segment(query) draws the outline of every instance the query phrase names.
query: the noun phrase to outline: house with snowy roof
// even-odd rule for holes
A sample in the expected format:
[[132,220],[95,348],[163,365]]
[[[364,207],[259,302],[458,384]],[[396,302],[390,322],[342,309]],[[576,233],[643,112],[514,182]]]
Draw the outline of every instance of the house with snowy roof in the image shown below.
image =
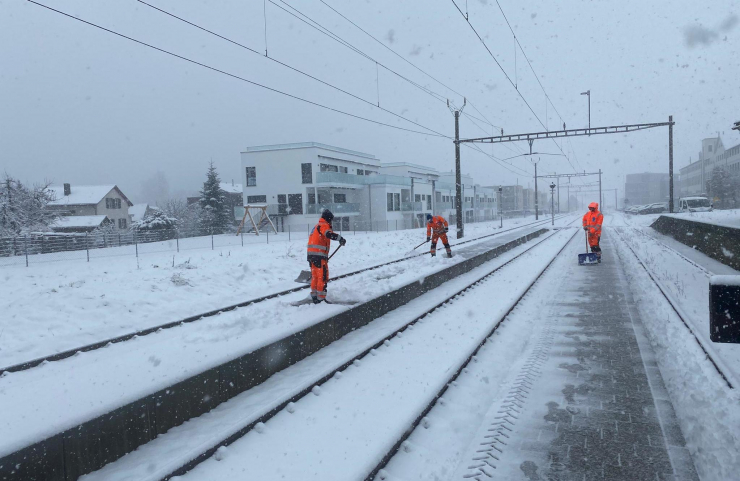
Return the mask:
[[62,219],[62,223],[57,225],[75,224],[74,229],[83,229],[78,231],[91,230],[104,224],[100,216],[106,217],[115,228],[123,230],[130,228],[131,220],[129,209],[133,204],[116,185],[73,185],[66,183],[61,186],[50,186],[53,196],[53,200],[47,205],[48,209],[57,211],[64,217],[91,217],[87,219]]

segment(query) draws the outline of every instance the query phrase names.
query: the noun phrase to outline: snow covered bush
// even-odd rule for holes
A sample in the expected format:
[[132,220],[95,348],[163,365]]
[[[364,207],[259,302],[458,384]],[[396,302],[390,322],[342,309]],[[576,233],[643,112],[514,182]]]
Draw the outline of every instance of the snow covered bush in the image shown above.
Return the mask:
[[58,218],[59,214],[46,208],[48,203],[53,200],[53,193],[49,188],[50,183],[28,186],[13,178],[6,173],[0,188],[0,237],[11,237],[32,231],[48,231],[50,225]]

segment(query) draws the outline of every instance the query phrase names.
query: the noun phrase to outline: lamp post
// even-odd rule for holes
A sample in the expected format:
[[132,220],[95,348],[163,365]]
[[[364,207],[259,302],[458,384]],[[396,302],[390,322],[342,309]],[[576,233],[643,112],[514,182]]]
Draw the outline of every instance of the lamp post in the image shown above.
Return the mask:
[[551,190],[551,212],[552,224],[554,227],[554,190],[556,186],[554,182],[552,182],[550,186]]
[[585,91],[587,92],[582,92],[581,95],[587,95],[588,97],[588,127],[590,130],[590,90]]
[[502,213],[503,215],[502,195],[502,188],[501,185],[498,189],[499,195],[499,201],[500,221],[500,228],[504,227],[503,226],[503,220]]

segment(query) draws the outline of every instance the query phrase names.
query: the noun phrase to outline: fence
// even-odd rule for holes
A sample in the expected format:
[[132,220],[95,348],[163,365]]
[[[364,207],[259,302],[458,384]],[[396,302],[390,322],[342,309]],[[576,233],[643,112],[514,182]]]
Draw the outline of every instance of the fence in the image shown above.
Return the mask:
[[[243,233],[236,235],[232,233],[189,236],[184,232],[174,229],[165,229],[145,231],[130,231],[118,233],[97,233],[81,234],[37,233],[13,237],[0,237],[0,266],[28,266],[41,263],[72,260],[88,262],[92,259],[125,256],[138,257],[142,255],[167,252],[178,252],[197,249],[208,249],[213,250],[231,247],[242,247],[256,244],[307,239],[315,223],[286,225],[278,223],[278,236],[265,230],[258,236],[253,233]],[[412,229],[425,227],[425,220],[415,219],[407,219],[376,221],[351,221],[347,217],[334,219],[334,230],[345,236]],[[465,221],[469,223],[490,221],[498,218],[491,215]],[[455,217],[453,214],[448,220],[453,230],[455,225]]]

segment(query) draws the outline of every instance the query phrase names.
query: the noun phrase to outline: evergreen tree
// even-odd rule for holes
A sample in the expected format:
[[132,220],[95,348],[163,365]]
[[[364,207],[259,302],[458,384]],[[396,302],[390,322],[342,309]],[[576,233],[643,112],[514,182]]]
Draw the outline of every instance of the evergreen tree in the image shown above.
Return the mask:
[[207,173],[207,177],[200,192],[200,206],[203,212],[200,224],[202,233],[207,234],[213,233],[220,234],[226,231],[230,223],[230,217],[226,203],[225,193],[220,187],[220,179],[212,161],[211,161]]
[[735,173],[731,172],[723,166],[718,166],[713,169],[712,175],[708,183],[711,197],[720,199],[721,208],[729,208],[731,204],[733,207],[737,205],[738,191],[740,188],[740,179]]

